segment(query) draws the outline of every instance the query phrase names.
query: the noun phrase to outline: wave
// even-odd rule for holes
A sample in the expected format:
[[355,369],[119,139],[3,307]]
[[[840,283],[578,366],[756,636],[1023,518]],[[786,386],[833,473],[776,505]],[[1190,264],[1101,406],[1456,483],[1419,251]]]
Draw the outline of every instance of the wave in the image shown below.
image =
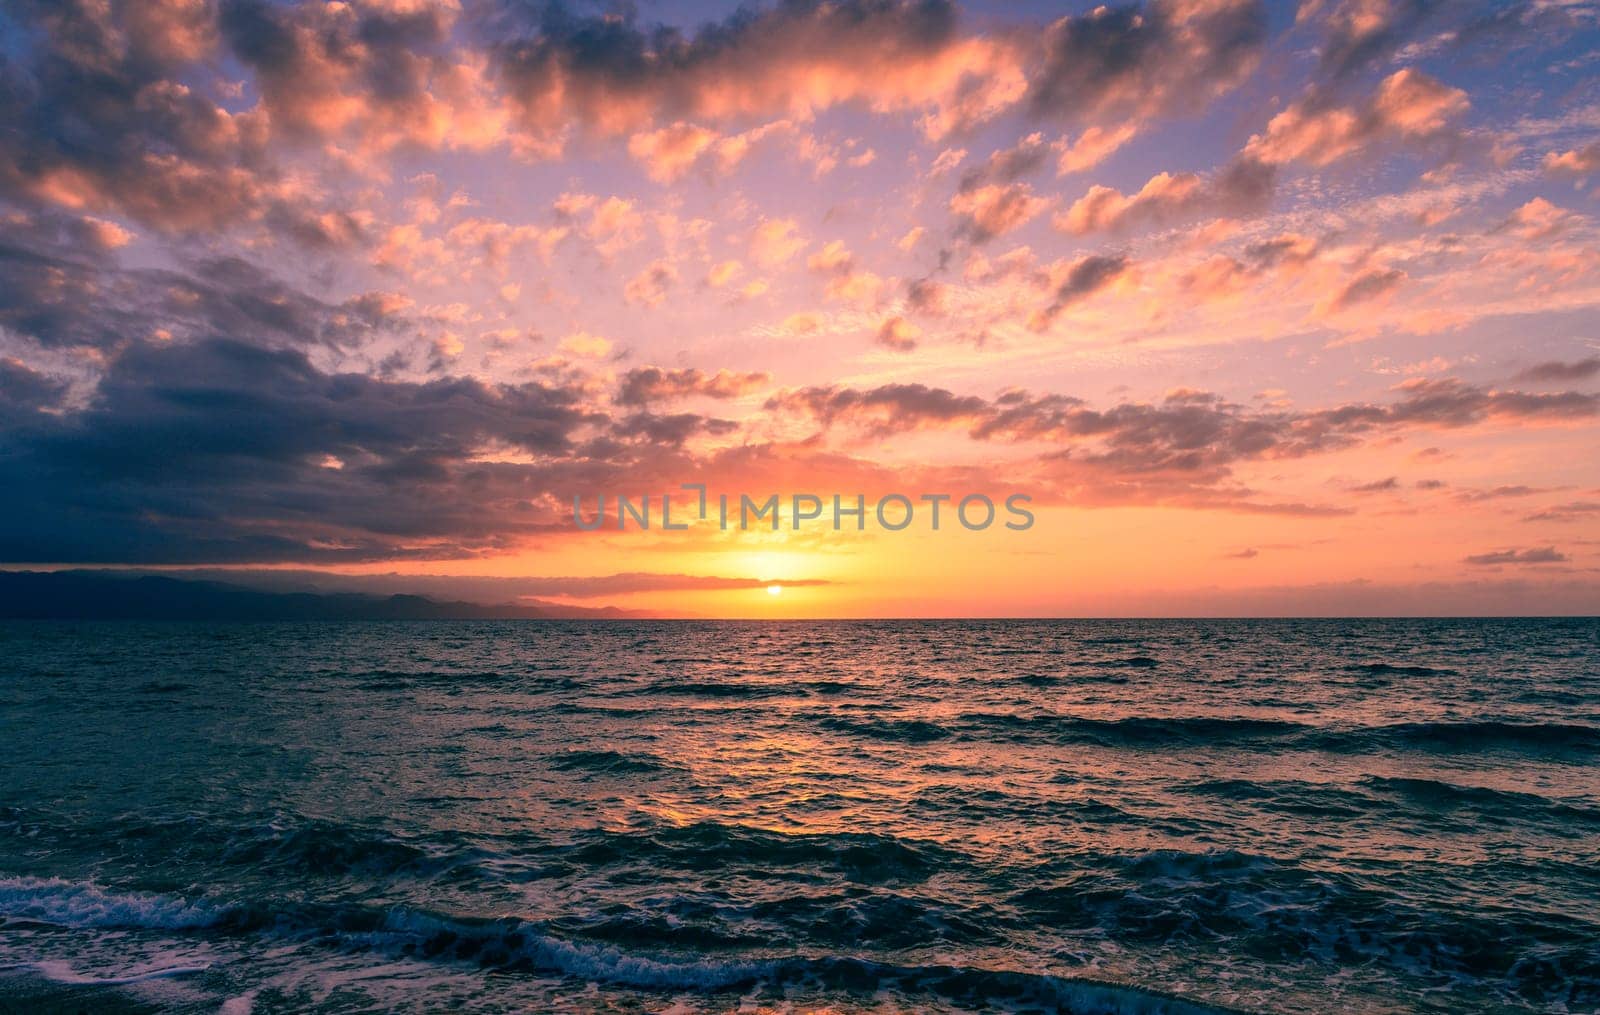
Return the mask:
[[138,928],[180,930],[213,926],[222,919],[223,911],[204,903],[191,903],[176,897],[151,893],[110,891],[91,883],[68,881],[56,878],[0,877],[0,917],[7,921],[33,922],[74,929]]
[[472,860],[475,853],[440,841],[407,841],[376,830],[319,819],[280,821],[263,826],[223,832],[218,858],[224,863],[266,871],[278,870],[338,877],[354,875],[388,877],[406,874],[431,875]]
[[832,955],[755,958],[670,958],[633,954],[616,948],[554,938],[513,920],[479,924],[408,910],[392,914],[383,928],[363,941],[381,951],[426,958],[445,957],[503,968],[562,974],[591,982],[646,989],[711,993],[747,990],[756,986],[793,986],[812,991],[847,993],[898,991],[985,1007],[1003,1003],[1052,1007],[1063,1012],[1115,1015],[1213,1015],[1231,1010],[1131,985],[1027,972],[946,965],[904,966],[857,957]]
[[[611,934],[622,913],[608,908],[605,922],[460,915],[378,903],[184,898],[50,879],[0,879],[0,917],[87,929],[260,937],[322,949],[472,965],[512,973],[557,974],[590,982],[651,990],[721,992],[766,985],[855,993],[885,990],[931,995],[982,1008],[1003,1003],[1077,1011],[1204,1012],[1218,1009],[1122,985],[977,967],[897,965],[842,953],[865,948],[899,950],[893,934],[840,932],[835,938],[790,939],[787,955],[764,951],[775,921],[848,923],[869,898],[851,892],[784,902],[741,914],[765,933],[726,934],[634,913],[639,934]],[[1525,999],[1545,998],[1554,983],[1584,998],[1600,994],[1600,955],[1593,952],[1592,926],[1572,916],[1445,911],[1381,891],[1359,875],[1312,869],[1284,860],[1232,851],[1157,851],[1131,854],[1096,854],[1000,881],[987,921],[1013,921],[1167,949],[1201,947],[1226,939],[1230,952],[1273,961],[1338,967],[1376,963],[1426,976],[1446,976]],[[954,866],[925,849],[871,836],[786,836],[703,824],[645,835],[613,833],[607,846],[616,861],[663,872],[661,849],[679,868],[712,869],[738,876],[740,856],[759,855],[766,875],[786,863],[805,871],[844,866],[852,849],[943,872]],[[885,903],[884,919],[913,926],[917,907],[937,905],[893,889],[869,897]],[[936,940],[913,927],[911,948]],[[960,911],[940,910],[924,929]]]
[[1440,753],[1509,752],[1558,759],[1600,754],[1600,728],[1576,724],[1493,720],[1427,721],[1364,726],[1320,726],[1280,719],[1204,716],[1132,716],[1106,719],[1057,715],[973,712],[935,722],[920,719],[862,718],[827,713],[815,721],[821,728],[874,740],[917,744],[939,740],[983,740],[1029,744],[1090,745],[1132,749],[1183,746],[1226,745],[1245,749],[1318,751],[1332,753],[1370,753],[1384,751],[1426,751]]
[[1075,664],[1082,666],[1112,668],[1134,668],[1138,669],[1158,667],[1161,662],[1155,658],[1144,655],[1135,655],[1130,657],[1088,661]]
[[550,761],[553,767],[565,771],[585,771],[607,774],[630,774],[668,771],[677,767],[654,755],[646,753],[626,753],[610,750],[574,750],[552,755]]
[[1542,822],[1564,833],[1572,831],[1570,824],[1600,825],[1600,809],[1534,793],[1475,786],[1466,786],[1427,778],[1367,776],[1352,785],[1313,781],[1225,779],[1197,781],[1175,785],[1176,792],[1250,803],[1277,812],[1352,820],[1393,813],[1397,800],[1404,809],[1398,813],[1418,816],[1460,811],[1470,816],[1489,815],[1503,822]]
[[1180,950],[1226,940],[1229,952],[1275,964],[1311,963],[1325,967],[1375,965],[1426,977],[1446,977],[1524,1001],[1550,996],[1553,989],[1577,999],[1600,997],[1600,953],[1594,949],[1593,927],[1584,918],[1553,913],[1477,911],[1464,907],[1441,907],[1437,900],[1397,895],[1367,876],[1311,868],[1288,861],[1230,850],[1199,853],[1159,850],[1103,860],[1105,869],[1047,877],[1006,897],[1005,904],[1052,928],[1105,935],[1122,944]]
[[657,870],[688,871],[730,871],[753,867],[769,873],[775,868],[790,868],[814,876],[834,873],[854,882],[874,884],[922,880],[964,859],[958,853],[935,844],[865,832],[822,834],[788,834],[713,822],[626,832],[598,830],[581,835],[564,853],[565,859],[587,865],[634,864]]
[[625,692],[630,695],[653,696],[682,696],[724,699],[758,699],[794,695],[792,685],[784,684],[702,681],[665,679]]
[[1355,664],[1345,667],[1346,671],[1376,676],[1389,675],[1396,675],[1426,677],[1433,676],[1459,676],[1460,672],[1454,669],[1413,664],[1406,664],[1381,662],[1362,664]]
[[[247,906],[223,908],[166,895],[109,891],[93,884],[9,878],[0,883],[0,913],[20,912],[66,927],[174,931],[217,928],[410,959],[464,963],[511,973],[555,974],[591,983],[656,991],[723,993],[763,986],[854,994],[894,990],[985,1007],[1001,1003],[1044,1005],[1068,1012],[1140,1015],[1214,1015],[1230,1010],[1132,985],[1011,970],[943,965],[907,966],[842,955],[769,955],[745,957],[706,957],[633,953],[607,944],[570,940],[549,934],[541,925],[515,918],[468,918],[403,907],[379,909],[354,904],[254,910]],[[59,983],[92,986],[119,986],[204,972],[207,965],[177,965],[111,976],[81,973],[65,962],[41,961],[10,966],[11,970],[35,972]]]
[[865,737],[870,739],[911,743],[921,743],[944,739],[952,736],[952,732],[940,724],[925,720],[909,719],[857,719],[845,716],[830,714],[818,720],[817,725],[823,729]]
[[1363,786],[1430,808],[1467,810],[1492,813],[1505,818],[1516,819],[1539,815],[1562,823],[1569,822],[1600,826],[1600,809],[1580,806],[1530,793],[1475,786],[1465,786],[1431,779],[1411,777],[1373,777],[1362,779]]
[[1517,753],[1555,759],[1600,754],[1600,729],[1584,725],[1544,722],[1517,722],[1497,720],[1409,722],[1379,726],[1339,728],[1319,730],[1305,737],[1304,747],[1335,752],[1357,752],[1376,749],[1418,750],[1442,753],[1498,752]]

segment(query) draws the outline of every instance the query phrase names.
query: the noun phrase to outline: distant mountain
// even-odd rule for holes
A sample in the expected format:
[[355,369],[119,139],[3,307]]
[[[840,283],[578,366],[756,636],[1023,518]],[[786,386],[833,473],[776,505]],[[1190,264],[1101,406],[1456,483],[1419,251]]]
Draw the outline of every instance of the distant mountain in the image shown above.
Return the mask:
[[547,603],[490,605],[457,601],[439,601],[416,595],[383,596],[352,593],[269,592],[221,582],[185,580],[151,575],[131,576],[79,571],[47,572],[0,572],[0,619],[258,620],[587,619],[622,619],[642,617],[646,614],[614,608],[581,608]]

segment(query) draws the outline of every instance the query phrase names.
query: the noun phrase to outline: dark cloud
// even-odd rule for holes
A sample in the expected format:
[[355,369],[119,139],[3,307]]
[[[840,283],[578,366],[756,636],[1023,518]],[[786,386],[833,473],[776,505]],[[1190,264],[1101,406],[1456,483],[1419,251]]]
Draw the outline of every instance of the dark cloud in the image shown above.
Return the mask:
[[945,284],[930,278],[912,280],[907,286],[907,305],[914,312],[930,316],[942,316],[948,312],[947,299],[948,288]]
[[1402,46],[1411,41],[1432,21],[1442,18],[1442,10],[1452,5],[1436,0],[1395,0],[1377,5],[1361,0],[1340,0],[1329,5],[1324,20],[1324,36],[1319,57],[1320,69],[1325,76],[1337,79],[1386,61]]
[[764,405],[767,410],[803,414],[826,426],[841,422],[878,434],[904,432],[929,427],[976,421],[989,412],[988,402],[976,396],[958,396],[946,390],[919,384],[890,384],[868,390],[814,387],[786,391],[768,400]]
[[1593,417],[1600,412],[1600,396],[1577,392],[1541,394],[1479,387],[1451,378],[1414,380],[1400,386],[1403,398],[1385,410],[1352,406],[1319,414],[1321,418],[1352,423],[1364,421],[1410,426],[1433,426],[1447,428],[1467,426],[1495,417],[1510,419],[1577,419]]
[[441,143],[430,120],[439,110],[439,101],[466,97],[449,95],[451,7],[443,4],[387,5],[370,4],[272,3],[265,0],[222,0],[218,12],[219,32],[235,56],[251,70],[274,130],[291,136],[320,137],[355,130],[364,140],[383,146],[403,139]]
[[[1572,392],[1545,395],[1481,388],[1452,379],[1403,384],[1396,401],[1386,405],[1355,403],[1318,411],[1260,410],[1228,402],[1215,394],[1185,389],[1169,392],[1160,403],[1125,403],[1099,411],[1070,396],[1009,391],[991,400],[920,385],[893,384],[865,390],[842,387],[815,387],[786,391],[768,401],[768,410],[807,416],[825,427],[852,427],[874,438],[931,428],[964,431],[975,441],[1040,442],[1064,447],[1044,456],[1055,468],[1080,476],[1087,496],[1136,499],[1156,493],[1185,492],[1191,506],[1203,506],[1194,496],[1205,493],[1211,506],[1251,504],[1243,495],[1229,497],[1231,469],[1239,461],[1289,459],[1339,450],[1412,428],[1459,428],[1489,420],[1582,419],[1600,415],[1600,397]],[[1279,510],[1308,514],[1327,511],[1316,506],[1278,505]],[[1390,489],[1392,481],[1386,480],[1372,489]]]
[[1408,278],[1402,270],[1374,268],[1363,271],[1351,279],[1335,296],[1329,305],[1332,311],[1341,311],[1356,305],[1374,300],[1398,288]]
[[725,436],[738,430],[738,424],[729,420],[706,417],[690,413],[667,414],[635,413],[612,423],[611,434],[620,439],[674,447],[682,445],[692,437],[702,434]]
[[1036,114],[1051,117],[1076,117],[1092,113],[1152,113],[1170,110],[1191,110],[1243,78],[1254,66],[1267,39],[1267,6],[1258,0],[1234,0],[1200,5],[1159,1],[1141,5],[1098,6],[1084,14],[1060,18],[1045,31],[1043,64],[1030,80],[1028,102]]
[[622,377],[615,400],[620,405],[638,406],[658,402],[668,402],[693,397],[706,397],[718,399],[732,399],[764,387],[771,381],[765,372],[738,372],[725,369],[709,374],[695,368],[663,369],[654,365],[630,369]]
[[1319,76],[1327,87],[1336,87],[1342,80],[1395,61],[1408,46],[1428,43],[1450,52],[1457,61],[1470,52],[1494,60],[1503,60],[1508,49],[1536,42],[1543,35],[1558,40],[1565,31],[1586,26],[1587,13],[1575,6],[1568,10],[1559,4],[1530,3],[1525,0],[1390,0],[1375,4],[1367,0],[1315,0],[1304,7],[1320,24],[1323,36],[1319,48]]
[[272,345],[322,345],[351,349],[386,331],[405,331],[410,326],[402,312],[408,302],[393,294],[370,292],[336,303],[309,296],[253,263],[237,257],[202,256],[172,268],[123,268],[107,239],[116,236],[112,224],[50,212],[14,213],[8,219],[9,230],[0,239],[0,324],[46,347],[111,347],[155,337],[174,339],[220,335]]
[[1600,357],[1593,356],[1571,362],[1550,361],[1537,364],[1517,374],[1514,380],[1536,383],[1572,383],[1589,379],[1600,375]]
[[963,192],[973,190],[985,184],[1007,184],[1016,182],[1035,172],[1044,165],[1052,152],[1052,147],[1044,141],[1043,134],[1033,133],[1012,147],[995,151],[983,165],[967,170],[961,177],[958,189]]
[[[554,134],[571,121],[599,128],[637,126],[657,118],[738,116],[882,97],[894,70],[936,60],[960,40],[955,6],[943,0],[845,0],[828,4],[811,0],[787,0],[767,10],[748,7],[690,33],[671,26],[642,24],[630,7],[621,15],[580,13],[567,4],[507,2],[493,7],[481,26],[496,65],[530,131]],[[908,87],[901,98],[907,107],[924,100]]]
[[1569,558],[1551,546],[1523,549],[1509,549],[1468,556],[1463,559],[1463,563],[1480,566],[1503,565],[1545,564],[1566,562]]
[[1396,490],[1399,486],[1398,477],[1391,476],[1381,480],[1352,487],[1352,492],[1361,493],[1367,493],[1388,492]]
[[1491,488],[1463,491],[1457,494],[1458,498],[1467,502],[1478,502],[1523,497],[1549,492],[1548,490],[1522,485],[1502,485]]
[[534,508],[550,479],[534,467],[479,461],[479,452],[499,447],[548,463],[571,459],[576,429],[592,420],[572,393],[538,384],[494,385],[455,377],[418,384],[319,370],[298,350],[269,350],[232,340],[212,339],[189,345],[139,344],[112,361],[91,402],[83,410],[38,418],[0,432],[0,485],[26,495],[8,498],[0,511],[0,560],[43,562],[327,561],[470,554],[535,530],[547,519]]
[[1079,259],[1068,268],[1063,279],[1056,287],[1052,302],[1035,316],[1031,324],[1037,330],[1047,326],[1064,310],[1109,285],[1130,269],[1131,262],[1126,255],[1088,255]]
[[1574,501],[1553,506],[1525,517],[1524,522],[1569,522],[1585,520],[1600,514],[1600,502],[1590,501]]
[[29,42],[0,63],[0,194],[11,197],[119,212],[161,229],[211,229],[274,205],[265,161],[265,124],[258,116],[231,114],[184,79],[212,53],[215,32],[209,5],[146,0],[103,3],[68,1],[10,4],[10,14]]
[[59,406],[69,387],[66,381],[46,375],[13,358],[0,358],[0,422],[10,423],[14,418]]
[[1283,234],[1270,239],[1253,243],[1245,247],[1243,253],[1255,270],[1267,270],[1281,266],[1303,264],[1315,256],[1318,244],[1313,240],[1298,234]]
[[[445,575],[347,574],[326,571],[291,569],[251,570],[194,568],[174,573],[181,578],[226,582],[279,592],[354,592],[375,595],[416,594],[435,598],[497,604],[536,597],[591,598],[650,592],[737,590],[765,588],[771,579],[762,575],[741,577],[668,573],[633,572],[594,576],[498,577]],[[814,587],[835,584],[823,579],[785,580],[784,587]],[[149,572],[119,570],[77,573],[131,577]],[[673,501],[678,512],[693,504],[692,492]],[[614,502],[608,498],[607,513],[615,512]]]
[[[0,57],[0,195],[19,201],[117,214],[167,233],[212,232],[245,222],[262,224],[273,234],[313,248],[345,247],[364,240],[359,222],[278,168],[277,141],[348,133],[364,145],[389,145],[410,139],[435,147],[472,135],[473,100],[453,70],[447,5],[420,4],[402,10],[382,5],[169,0],[55,1],[8,4],[14,31],[28,42]],[[231,56],[247,69],[261,102],[242,112],[228,108],[235,82],[220,67]]]

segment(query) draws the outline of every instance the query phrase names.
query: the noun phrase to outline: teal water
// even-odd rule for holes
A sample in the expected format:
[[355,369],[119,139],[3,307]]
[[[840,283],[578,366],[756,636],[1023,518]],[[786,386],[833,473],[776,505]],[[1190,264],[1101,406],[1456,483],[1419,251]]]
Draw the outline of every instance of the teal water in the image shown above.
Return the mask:
[[174,1011],[828,1011],[1091,1011],[1588,1012],[1600,1010],[1600,624],[1593,620],[1424,621],[809,622],[805,623],[0,624],[0,966],[68,982],[117,981],[133,996]]

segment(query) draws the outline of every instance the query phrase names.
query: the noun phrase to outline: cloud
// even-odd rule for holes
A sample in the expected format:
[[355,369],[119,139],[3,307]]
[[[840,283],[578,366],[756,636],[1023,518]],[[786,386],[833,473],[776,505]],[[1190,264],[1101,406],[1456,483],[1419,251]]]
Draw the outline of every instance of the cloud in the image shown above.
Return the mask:
[[1172,2],[1096,7],[1084,14],[1060,18],[1045,30],[1043,66],[1029,78],[1028,102],[1037,115],[1052,117],[1144,117],[1176,111],[1191,111],[1242,81],[1253,70],[1267,38],[1267,6],[1257,0],[1213,0],[1209,2]]
[[877,343],[897,352],[909,352],[915,349],[917,340],[922,331],[913,324],[898,316],[892,316],[884,320],[877,330],[875,338]]
[[1564,152],[1549,152],[1541,163],[1546,170],[1553,173],[1586,176],[1600,170],[1600,141],[1596,141],[1581,148],[1568,150]]
[[653,131],[635,133],[628,140],[628,152],[643,165],[648,175],[657,182],[667,184],[675,183],[698,165],[712,175],[726,174],[747,157],[760,141],[776,135],[795,132],[794,125],[785,119],[740,133],[728,135],[696,124],[680,121]]
[[835,240],[828,243],[818,252],[807,259],[807,266],[811,271],[826,274],[849,274],[854,264],[853,258],[848,249],[842,241]]
[[1518,381],[1541,383],[1573,383],[1600,376],[1600,356],[1592,356],[1570,362],[1558,361],[1548,361],[1537,364],[1518,373],[1514,379]]
[[691,413],[661,414],[638,412],[613,422],[610,428],[610,436],[625,441],[641,441],[659,448],[676,448],[698,435],[726,436],[736,431],[739,424],[729,420],[705,417]]
[[624,288],[624,297],[629,303],[652,307],[657,306],[665,300],[669,288],[677,280],[677,273],[670,263],[664,260],[658,260],[653,262],[628,282]]
[[768,410],[803,414],[826,426],[841,422],[881,435],[931,428],[942,428],[954,423],[965,425],[977,423],[987,415],[989,407],[986,401],[974,396],[958,396],[946,390],[919,384],[890,384],[864,391],[851,388],[812,387],[786,391],[769,399],[765,406]]
[[798,223],[794,219],[782,218],[764,220],[754,230],[750,243],[751,256],[759,263],[768,267],[775,267],[788,261],[807,245],[807,241],[800,236]]
[[1389,57],[1428,23],[1443,5],[1421,0],[1341,0],[1331,4],[1317,0],[1302,5],[1298,20],[1307,21],[1321,14],[1325,36],[1319,56],[1322,71],[1330,77],[1341,78]]
[[608,339],[591,333],[579,331],[564,336],[558,344],[558,349],[562,352],[589,359],[602,359],[608,357],[614,349],[614,344]]
[[67,382],[35,370],[15,358],[0,358],[0,421],[10,422],[8,418],[57,407],[61,403],[69,387]]
[[1527,522],[1570,522],[1584,520],[1596,515],[1600,515],[1600,502],[1588,501],[1573,501],[1552,506],[1541,511],[1527,516],[1523,520]]
[[1448,429],[1469,426],[1493,419],[1530,421],[1539,420],[1575,420],[1593,417],[1600,412],[1600,396],[1571,391],[1551,394],[1539,394],[1474,386],[1453,378],[1416,378],[1395,387],[1402,397],[1387,407],[1353,404],[1309,416],[1314,426],[1344,429],[1353,434],[1380,427],[1422,427]]
[[935,317],[942,316],[948,313],[948,286],[931,278],[924,278],[911,281],[907,284],[907,304],[913,312]]
[[1048,207],[1050,201],[1035,196],[1027,184],[989,184],[959,191],[950,199],[949,208],[956,219],[956,232],[974,243],[983,243],[1023,225]]
[[354,348],[380,335],[410,332],[406,301],[376,290],[334,303],[307,294],[241,257],[209,256],[167,268],[124,268],[112,250],[84,238],[103,235],[96,228],[83,233],[80,219],[51,212],[11,215],[0,248],[0,325],[47,348],[108,348],[149,338],[178,339],[222,334],[267,345]]
[[276,207],[287,217],[294,217],[266,167],[266,122],[255,113],[234,114],[180,80],[185,68],[209,53],[216,31],[206,6],[156,0],[146,4],[60,3],[16,6],[6,14],[19,39],[28,38],[0,67],[0,194],[32,203],[120,213],[165,231],[211,228]]
[[713,265],[707,271],[705,283],[712,288],[722,288],[729,284],[743,271],[743,266],[736,260],[724,260]]
[[1109,187],[1097,185],[1054,220],[1060,231],[1075,235],[1122,231],[1141,226],[1161,227],[1196,217],[1245,214],[1263,209],[1271,199],[1275,178],[1275,168],[1265,163],[1248,158],[1237,160],[1209,178],[1195,173],[1162,173],[1153,177],[1131,197]]
[[1566,562],[1569,558],[1551,546],[1535,548],[1502,550],[1467,556],[1463,559],[1463,563],[1478,566],[1503,565],[1530,565]]
[[456,5],[443,3],[373,4],[272,3],[267,0],[223,0],[218,6],[218,30],[235,58],[251,70],[272,130],[291,139],[346,138],[362,147],[382,152],[399,145],[478,150],[506,141],[510,119],[491,86],[486,60],[452,45]]
[[618,132],[662,121],[692,118],[709,124],[775,114],[802,120],[841,103],[855,103],[880,111],[921,111],[928,133],[938,134],[988,118],[1017,101],[1025,87],[1018,48],[1009,41],[964,34],[953,6],[943,0],[847,0],[826,4],[800,0],[764,10],[746,9],[689,34],[669,26],[640,24],[632,13],[620,16],[579,14],[558,2],[536,7],[505,3],[481,26],[499,78],[510,94],[522,128],[546,144],[556,144],[571,123],[602,132]]
[[846,302],[869,308],[877,303],[879,295],[885,283],[881,277],[872,272],[858,269],[854,257],[842,241],[835,240],[828,243],[818,252],[807,259],[808,270],[828,278],[825,294],[828,299]]
[[1110,285],[1129,271],[1132,263],[1126,255],[1086,255],[1067,265],[1060,280],[1055,286],[1053,301],[1034,316],[1031,326],[1038,330],[1048,326],[1064,310]]
[[[1062,446],[1054,460],[1063,468],[1090,469],[1102,483],[1180,479],[1186,488],[1219,491],[1233,464],[1245,460],[1283,460],[1338,451],[1414,429],[1470,427],[1488,421],[1582,420],[1600,416],[1600,397],[1572,392],[1548,395],[1480,388],[1448,378],[1415,380],[1396,387],[1398,397],[1389,404],[1349,403],[1321,410],[1251,409],[1202,391],[1175,389],[1157,403],[1125,403],[1099,411],[1076,397],[1011,390],[991,400],[918,384],[889,384],[870,389],[824,386],[787,390],[766,401],[768,411],[804,417],[826,429],[849,428],[876,439],[900,433],[933,430],[963,431],[974,441],[1013,444],[1037,443]],[[1388,479],[1372,489],[1390,489]]]
[[670,402],[692,397],[706,397],[718,399],[731,399],[767,387],[771,378],[764,372],[740,372],[724,369],[709,375],[696,368],[665,369],[653,366],[630,369],[622,378],[615,400],[622,405],[642,405],[659,402]]
[[1086,128],[1072,143],[1060,145],[1057,166],[1057,174],[1062,176],[1094,168],[1117,151],[1137,134],[1137,127],[1129,123],[1120,126],[1110,127],[1093,126]]
[[0,560],[44,562],[343,561],[469,555],[538,529],[540,518],[527,509],[527,478],[476,460],[485,447],[500,446],[548,460],[574,454],[578,429],[592,420],[574,393],[536,383],[493,385],[458,377],[420,383],[320,371],[299,349],[268,350],[225,338],[189,344],[158,343],[129,346],[112,361],[87,405],[80,410],[33,419],[0,432],[0,484],[30,493],[0,506]]
[[1584,23],[1585,14],[1576,5],[1548,4],[1518,0],[1457,0],[1447,3],[1424,0],[1308,0],[1300,5],[1297,22],[1319,22],[1325,34],[1319,46],[1319,75],[1329,88],[1337,86],[1342,80],[1392,60],[1449,52],[1459,61],[1470,44],[1480,43],[1499,60],[1524,43],[1526,37],[1542,27],[1552,29],[1556,37]]
[[1335,105],[1316,92],[1271,118],[1264,134],[1253,135],[1245,149],[1245,156],[1272,165],[1300,162],[1319,167],[1347,158],[1380,141],[1426,142],[1454,138],[1453,125],[1471,108],[1465,92],[1446,85],[1413,68],[1405,68],[1386,77],[1372,96],[1359,106]]
[[982,166],[972,168],[962,175],[958,189],[963,192],[974,190],[985,184],[1008,184],[1016,182],[1036,171],[1044,165],[1050,153],[1050,146],[1045,143],[1042,133],[1035,132],[1022,139],[1012,147],[995,151]]
[[1399,478],[1392,476],[1381,480],[1351,487],[1352,492],[1361,493],[1391,492],[1399,488]]
[[656,131],[635,134],[629,139],[628,150],[632,156],[644,164],[650,177],[658,182],[671,183],[682,177],[720,137],[718,133],[709,129],[681,121]]
[[1357,305],[1374,301],[1392,292],[1407,280],[1406,272],[1391,268],[1371,268],[1359,273],[1347,282],[1325,305],[1324,312],[1337,313],[1349,309]]
[[[480,217],[470,217],[462,220],[451,227],[444,236],[444,247],[463,253],[466,261],[454,267],[476,267],[504,270],[513,256],[530,247],[544,263],[549,263],[556,246],[570,234],[570,227],[565,225],[548,227],[526,224],[517,225]],[[420,238],[413,242],[422,245]]]
[[1498,486],[1486,489],[1463,491],[1456,496],[1463,501],[1476,503],[1486,501],[1529,496],[1544,493],[1548,491],[1519,484],[1503,484]]
[[1580,217],[1542,198],[1533,198],[1515,209],[1502,226],[1528,241],[1540,241],[1552,239],[1573,228],[1581,221]]

